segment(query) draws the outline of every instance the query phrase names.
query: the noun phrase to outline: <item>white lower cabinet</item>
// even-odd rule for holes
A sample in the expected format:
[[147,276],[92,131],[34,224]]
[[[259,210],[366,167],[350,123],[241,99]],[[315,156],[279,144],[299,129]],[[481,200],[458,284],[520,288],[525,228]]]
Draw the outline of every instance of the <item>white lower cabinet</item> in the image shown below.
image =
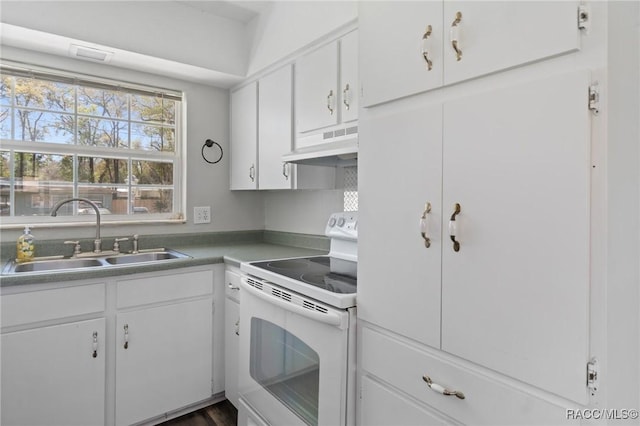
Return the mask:
[[105,283],[88,282],[84,285],[57,289],[41,289],[20,293],[10,288],[3,288],[0,308],[2,331],[0,342],[1,376],[1,413],[0,424],[7,426],[20,425],[101,425],[105,423],[105,370],[107,354],[105,324]]
[[239,339],[239,327],[240,315],[239,311],[240,295],[240,272],[235,268],[228,267],[225,276],[226,289],[225,306],[225,331],[224,335],[225,351],[225,396],[237,409],[239,406],[238,379]]
[[[212,267],[194,267],[108,279],[104,282],[78,281],[72,285],[63,282],[1,288],[1,422],[2,426],[69,425],[126,425],[149,421],[155,424],[166,415],[185,410],[195,404],[212,400],[212,396],[222,393],[224,376],[222,327],[224,319],[223,264]],[[219,306],[214,315],[214,301],[219,301]]]
[[105,318],[87,320],[2,334],[1,340],[2,352],[1,356],[2,406],[1,424],[6,426],[19,425],[61,425],[103,425],[105,420]]
[[[553,425],[578,423],[567,419],[567,409],[576,408],[575,404],[558,403],[559,399],[535,397],[516,381],[509,382],[496,375],[401,337],[365,324],[360,329],[361,348],[359,381],[360,393],[359,424],[363,426],[388,424],[401,425],[449,424],[500,425]],[[451,391],[451,395],[442,394],[438,389]],[[431,387],[427,384],[427,379],[431,380]]]
[[[188,405],[209,398],[212,394],[213,278],[212,271],[199,271],[159,277],[137,279],[118,282],[118,304],[127,307],[116,315],[116,425],[129,425]],[[141,308],[128,308],[132,303],[141,304]],[[146,307],[148,303],[158,303],[159,306]]]
[[361,379],[361,394],[362,398],[359,423],[361,425],[374,426],[384,426],[393,425],[397,426],[438,425],[445,425],[455,423],[451,420],[446,420],[442,417],[432,412],[426,407],[419,404],[413,401],[408,397],[399,393],[388,386],[381,383],[370,376],[364,375]]

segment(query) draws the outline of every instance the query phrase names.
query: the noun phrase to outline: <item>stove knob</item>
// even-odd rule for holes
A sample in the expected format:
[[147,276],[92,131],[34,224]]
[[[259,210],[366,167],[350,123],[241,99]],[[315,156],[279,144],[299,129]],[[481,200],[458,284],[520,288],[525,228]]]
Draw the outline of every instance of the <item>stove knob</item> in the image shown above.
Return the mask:
[[329,221],[328,226],[331,227],[335,226],[336,222],[336,219],[333,217],[331,217]]
[[344,217],[340,217],[340,218],[337,223],[339,227],[340,227],[344,226],[345,222],[346,222]]

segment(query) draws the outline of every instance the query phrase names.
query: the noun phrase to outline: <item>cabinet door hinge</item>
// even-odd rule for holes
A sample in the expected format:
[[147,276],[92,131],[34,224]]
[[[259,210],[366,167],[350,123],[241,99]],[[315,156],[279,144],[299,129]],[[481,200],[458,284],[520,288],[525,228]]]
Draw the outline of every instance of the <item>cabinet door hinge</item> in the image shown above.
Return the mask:
[[592,358],[587,364],[587,387],[590,389],[591,395],[594,395],[597,390],[599,383],[599,366],[596,358]]
[[578,10],[578,17],[577,21],[578,29],[588,32],[590,28],[590,10],[589,6],[582,4],[584,5],[579,5]]
[[588,95],[588,106],[594,115],[599,115],[599,96],[598,83],[595,83],[589,86]]

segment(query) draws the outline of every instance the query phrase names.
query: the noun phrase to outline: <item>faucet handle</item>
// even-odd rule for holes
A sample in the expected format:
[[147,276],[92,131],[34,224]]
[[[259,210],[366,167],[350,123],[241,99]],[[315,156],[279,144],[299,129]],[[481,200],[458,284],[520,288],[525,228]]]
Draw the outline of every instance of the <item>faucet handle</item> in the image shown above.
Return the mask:
[[122,238],[116,238],[114,239],[113,250],[115,253],[119,253],[120,251],[120,247],[119,242],[126,241],[127,241],[130,239],[126,237]]
[[139,253],[138,243],[139,235],[137,234],[132,235],[133,241],[132,253],[135,254]]
[[63,241],[65,242],[63,243],[68,245],[73,244],[74,246],[74,251],[72,257],[77,257],[80,253],[81,255],[81,249],[80,242],[78,241]]

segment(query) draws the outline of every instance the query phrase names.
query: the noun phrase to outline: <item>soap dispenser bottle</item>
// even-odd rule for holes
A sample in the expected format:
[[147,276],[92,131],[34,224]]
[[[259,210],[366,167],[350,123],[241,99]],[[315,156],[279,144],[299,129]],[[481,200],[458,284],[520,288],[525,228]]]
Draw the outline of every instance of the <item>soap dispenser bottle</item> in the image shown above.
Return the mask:
[[35,252],[35,240],[33,235],[31,234],[29,226],[25,226],[24,232],[17,240],[17,249],[16,258],[17,262],[27,262],[33,260]]

